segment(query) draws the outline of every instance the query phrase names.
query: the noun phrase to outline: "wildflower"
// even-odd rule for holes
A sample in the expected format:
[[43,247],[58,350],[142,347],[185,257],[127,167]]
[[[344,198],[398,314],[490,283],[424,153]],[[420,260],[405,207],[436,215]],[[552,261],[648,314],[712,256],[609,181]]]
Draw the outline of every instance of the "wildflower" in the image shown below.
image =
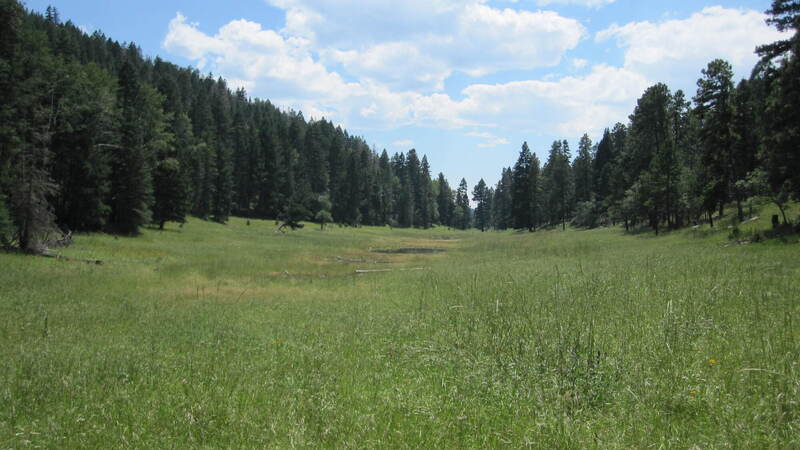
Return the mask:
[[713,365],[717,363],[717,360],[715,359],[710,359],[708,360],[709,364]]
[[697,391],[693,390],[689,392],[690,396],[695,397],[697,395]]

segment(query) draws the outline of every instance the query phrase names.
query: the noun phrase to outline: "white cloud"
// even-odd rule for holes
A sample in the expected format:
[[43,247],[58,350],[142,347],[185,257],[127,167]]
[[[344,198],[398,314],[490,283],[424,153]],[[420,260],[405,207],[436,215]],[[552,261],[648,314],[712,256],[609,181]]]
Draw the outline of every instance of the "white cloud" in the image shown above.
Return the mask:
[[[473,84],[463,89],[457,98],[443,93],[444,82],[456,71],[477,75],[505,69],[519,70],[557,65],[580,40],[586,31],[578,22],[551,12],[492,8],[481,1],[413,0],[391,4],[385,1],[331,0],[270,0],[286,11],[286,27],[279,31],[263,29],[258,23],[240,19],[229,23],[210,36],[178,12],[171,22],[163,46],[169,51],[193,60],[202,70],[210,70],[227,78],[233,87],[244,86],[251,94],[272,100],[276,105],[302,110],[307,117],[326,118],[360,130],[393,128],[407,125],[451,129],[469,127],[480,130],[466,134],[482,141],[477,146],[490,147],[509,144],[501,135],[510,130],[541,136],[578,136],[586,132],[597,136],[606,125],[625,118],[645,88],[655,81],[667,81],[675,88],[693,84],[704,64],[717,56],[730,60],[738,70],[748,70],[756,58],[751,54],[754,45],[775,40],[781,35],[764,25],[762,13],[717,7],[707,8],[684,20],[672,20],[661,23],[640,22],[608,28],[595,36],[598,43],[611,40],[626,51],[624,68],[600,64],[589,68],[589,61],[572,57],[566,65],[581,76],[555,76],[497,84]],[[409,148],[414,143],[399,141],[391,145]]]
[[[415,76],[417,87],[428,82],[440,85],[450,72],[445,63],[422,53],[417,43],[397,42],[378,44],[364,51],[329,49],[315,51],[314,36],[299,37],[264,29],[257,23],[245,20],[231,21],[212,36],[201,31],[198,24],[190,22],[179,12],[170,23],[163,45],[169,51],[195,61],[199,68],[226,76],[234,87],[243,86],[252,94],[271,99],[278,105],[301,109],[307,116],[324,117],[341,122],[346,126],[355,125],[362,129],[417,125],[452,129],[470,125],[486,125],[481,120],[480,105],[470,98],[457,101],[447,95],[434,92],[428,94],[408,88],[408,81],[402,83],[399,78]],[[504,28],[510,33],[538,35],[541,41],[551,34],[549,27],[559,30],[565,20],[552,13],[519,13],[508,10],[497,10],[473,4],[471,8],[462,8],[458,27],[476,35],[476,41],[488,42],[501,39],[498,28]],[[561,50],[543,49],[527,54],[531,59],[559,60]],[[355,75],[355,81],[349,81],[339,74],[328,69],[324,63],[331,60],[338,63]],[[456,46],[441,36],[426,36],[429,45]],[[463,67],[478,71],[490,70],[494,63],[490,61],[484,64],[466,63]],[[495,56],[518,51],[513,43],[497,48]],[[397,80],[384,74],[404,65],[410,65],[411,69],[400,71]],[[419,64],[438,68],[427,73],[415,70],[414,61]],[[584,29],[578,27],[572,30],[574,40],[578,40]],[[540,28],[532,32],[523,28]],[[316,20],[308,19],[301,23],[310,23]],[[453,56],[457,60],[460,56],[456,51]]]
[[286,96],[305,98],[334,91],[343,92],[354,87],[347,83],[336,72],[330,72],[320,63],[314,60],[308,50],[308,41],[301,38],[285,38],[271,30],[263,30],[259,24],[244,20],[233,21],[222,27],[215,36],[206,35],[197,28],[197,24],[187,23],[186,17],[179,13],[170,23],[163,45],[169,51],[195,61],[200,69],[208,69],[222,74],[229,79],[237,80],[237,84],[253,89],[262,81],[267,79]]
[[286,25],[281,32],[283,36],[298,36],[310,40],[323,59],[342,64],[348,72],[358,77],[367,77],[400,89],[420,89],[430,91],[442,91],[445,79],[456,71],[478,76],[506,69],[528,69],[558,65],[564,53],[576,47],[587,31],[577,20],[561,16],[551,11],[531,11],[493,8],[478,0],[405,0],[401,2],[346,0],[267,0],[273,5],[286,11]]
[[440,90],[444,89],[444,81],[453,71],[445,62],[421,53],[417,46],[407,42],[391,42],[373,46],[361,52],[353,50],[344,51],[338,50],[328,50],[323,53],[324,58],[343,65],[348,72],[362,77],[380,81],[390,86],[401,89]]
[[536,3],[540,6],[547,6],[553,4],[572,4],[584,6],[594,8],[598,8],[615,2],[617,0],[537,0]]
[[504,138],[495,136],[494,134],[487,132],[469,132],[465,136],[480,138],[484,139],[484,141],[478,144],[478,147],[483,148],[493,148],[499,145],[508,145],[509,141]]
[[653,80],[666,82],[675,88],[690,88],[700,75],[700,71],[714,58],[723,58],[732,64],[738,76],[744,77],[749,75],[749,71],[757,60],[754,50],[756,46],[781,39],[782,35],[773,28],[766,25],[764,14],[753,10],[730,9],[719,6],[705,8],[685,19],[654,23],[646,21],[629,23],[623,26],[615,25],[596,34],[596,42],[614,39],[619,47],[625,48],[625,68],[640,73]]
[[492,85],[471,85],[463,91],[466,97],[463,104],[476,106],[463,108],[462,115],[467,118],[480,117],[493,123],[503,124],[503,127],[541,135],[546,134],[570,136],[584,133],[597,134],[607,125],[623,118],[629,113],[637,98],[648,85],[648,80],[640,74],[624,69],[600,65],[593,67],[591,73],[580,77],[566,77],[550,81],[531,80]]
[[[230,80],[232,86],[243,86],[253,95],[270,99],[278,105],[302,110],[307,117],[327,118],[358,129],[384,129],[407,125],[452,129],[469,126],[516,129],[534,133],[575,134],[601,129],[611,121],[624,117],[647,83],[643,77],[629,70],[602,66],[594,66],[589,74],[579,77],[550,78],[544,81],[532,80],[493,85],[483,84],[472,85],[463,90],[459,99],[437,92],[427,94],[378,81],[382,77],[357,77],[355,81],[348,81],[325,66],[320,58],[314,58],[312,41],[303,37],[288,37],[246,20],[232,21],[212,36],[204,33],[180,13],[170,23],[164,46],[170,51],[194,60]],[[400,61],[407,52],[413,53],[413,47],[386,44],[381,47],[398,56],[377,56],[359,62],[348,52],[327,55],[344,66],[359,64],[362,71],[378,70],[383,63],[381,57]],[[485,19],[491,22],[496,20],[511,28],[516,16],[501,13],[498,17]],[[503,145],[508,142],[491,134],[484,137],[483,146]]]
[[588,60],[579,58],[574,58],[571,63],[573,68],[578,70],[581,69],[585,68],[588,64]]

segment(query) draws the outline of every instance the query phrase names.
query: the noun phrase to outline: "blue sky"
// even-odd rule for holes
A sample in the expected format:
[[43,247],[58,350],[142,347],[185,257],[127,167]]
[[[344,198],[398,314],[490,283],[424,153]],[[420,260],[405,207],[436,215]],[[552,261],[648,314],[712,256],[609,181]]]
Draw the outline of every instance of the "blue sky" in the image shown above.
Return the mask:
[[567,139],[574,151],[583,132],[596,141],[604,128],[625,120],[646,86],[665,81],[673,90],[682,89],[691,97],[701,70],[712,58],[724,58],[733,64],[737,78],[747,77],[755,61],[754,46],[780,39],[780,34],[763,22],[770,0],[674,0],[670,2],[643,0],[281,0],[216,1],[196,0],[119,2],[110,0],[27,0],[26,7],[42,12],[50,3],[59,9],[62,20],[70,20],[90,32],[97,29],[116,40],[137,42],[147,54],[226,77],[233,86],[244,86],[251,96],[268,99],[282,107],[302,110],[307,119],[324,117],[365,138],[379,150],[404,151],[412,147],[429,156],[433,172],[442,171],[454,185],[464,176],[472,186],[481,178],[494,185],[503,167],[512,165],[524,140],[544,160],[552,140]]

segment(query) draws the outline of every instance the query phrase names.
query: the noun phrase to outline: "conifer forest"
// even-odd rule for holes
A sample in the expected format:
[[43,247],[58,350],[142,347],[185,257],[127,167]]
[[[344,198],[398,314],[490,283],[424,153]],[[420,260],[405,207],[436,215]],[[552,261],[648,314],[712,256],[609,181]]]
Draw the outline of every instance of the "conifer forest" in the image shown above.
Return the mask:
[[[800,436],[800,201],[800,0],[762,0],[764,11],[708,6],[684,20],[688,2],[676,0],[676,16],[612,25],[588,38],[592,18],[645,8],[633,0],[509,2],[482,0],[433,2],[423,14],[415,1],[392,5],[387,29],[368,29],[363,46],[342,52],[331,46],[302,61],[343,86],[365,86],[395,100],[398,108],[416,106],[390,130],[374,127],[387,148],[354,122],[318,116],[320,108],[294,108],[281,98],[260,98],[247,82],[150,54],[139,45],[78,25],[53,5],[39,12],[20,0],[0,0],[0,448],[800,448]],[[631,36],[711,17],[756,20],[759,34],[782,38],[736,51],[756,62],[742,78],[742,58],[712,58],[696,69],[696,92],[648,80],[630,91],[621,116],[599,126],[594,116],[615,110],[613,101],[579,113],[578,125],[511,140],[498,124],[480,123],[502,109],[480,93],[508,90],[508,109],[539,100],[546,115],[520,119],[534,124],[583,108],[581,88],[560,107],[554,91],[610,73],[636,82],[628,53],[622,66],[584,59],[579,42],[622,52]],[[285,27],[235,22],[299,52],[319,42],[303,28],[331,24],[337,39],[361,23],[330,14],[328,1],[267,0],[273,14],[285,14]],[[567,28],[575,58],[523,52],[479,55],[501,75],[470,63],[481,46],[505,33],[515,39],[538,22]],[[456,138],[487,140],[457,154],[430,144],[434,125],[413,123],[443,104],[460,117],[436,124]],[[179,12],[170,24],[207,43],[229,35],[210,36]],[[351,14],[382,23],[386,14],[380,1],[361,3]],[[412,12],[426,32],[395,41]],[[622,96],[627,86],[600,85],[604,96]],[[563,73],[517,82],[542,67]],[[430,86],[431,95],[411,95],[407,82]],[[672,56],[658,53],[665,76]],[[378,100],[362,116],[382,114]],[[452,40],[435,33],[437,27],[454,31]],[[481,117],[478,104],[497,109]],[[421,57],[408,42],[431,51]],[[739,38],[753,31],[730,28]],[[473,166],[491,173],[474,177]]]
[[232,91],[224,80],[144,55],[135,43],[124,45],[98,32],[88,35],[50,8],[43,14],[27,11],[15,0],[4,0],[2,7],[2,130],[0,134],[0,221],[3,243],[32,251],[55,232],[104,230],[135,236],[143,225],[182,221],[188,215],[223,223],[232,215],[260,219],[326,221],[353,226],[372,225],[425,228],[437,225],[459,228],[535,230],[543,226],[595,227],[602,224],[646,225],[656,231],[709,221],[732,202],[741,221],[749,198],[764,196],[779,206],[782,223],[790,223],[783,206],[800,195],[800,138],[798,108],[798,5],[778,0],[769,11],[771,25],[794,32],[794,38],[753,49],[762,57],[749,79],[734,80],[731,65],[723,60],[710,61],[697,82],[698,93],[692,98],[661,83],[643,92],[629,118],[608,128],[597,143],[584,134],[573,154],[567,141],[555,140],[543,162],[523,143],[516,163],[504,170],[496,187],[479,181],[471,191],[463,178],[455,190],[442,174],[435,176],[427,160],[414,149],[390,155],[324,119],[307,120],[301,111],[282,111],[265,99],[253,99],[242,89]]

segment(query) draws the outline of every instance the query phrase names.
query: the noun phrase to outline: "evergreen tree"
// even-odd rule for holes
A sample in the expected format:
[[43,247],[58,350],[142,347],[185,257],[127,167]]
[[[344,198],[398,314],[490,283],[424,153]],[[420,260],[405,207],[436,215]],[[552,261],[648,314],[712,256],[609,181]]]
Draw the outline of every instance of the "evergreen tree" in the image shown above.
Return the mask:
[[609,177],[608,188],[608,194],[604,200],[603,205],[605,207],[612,222],[619,221],[623,221],[628,228],[628,217],[623,214],[622,204],[628,185],[629,177],[626,170],[627,154],[626,146],[627,140],[627,127],[621,123],[616,123],[610,134],[611,140],[610,146],[613,157],[610,164],[605,165],[604,171],[607,171]]
[[565,229],[567,220],[570,216],[574,187],[570,162],[570,152],[566,141],[555,141],[551,147],[547,162],[544,169],[544,173],[547,198],[546,205],[547,203],[550,213],[550,222],[554,224],[561,223],[563,229]]
[[708,64],[707,68],[702,71],[704,77],[698,80],[698,90],[694,100],[696,105],[695,110],[699,123],[699,137],[703,152],[702,160],[705,170],[702,174],[705,186],[706,199],[704,203],[711,207],[718,206],[722,216],[725,203],[729,200],[730,188],[735,181],[732,175],[732,150],[734,142],[731,130],[733,115],[733,105],[731,98],[733,87],[732,79],[733,75],[730,63],[717,59]]
[[743,79],[737,86],[732,95],[733,111],[731,123],[731,135],[732,139],[731,158],[732,191],[737,207],[737,213],[739,221],[744,221],[744,213],[743,204],[747,197],[748,193],[739,188],[749,173],[756,169],[758,163],[757,158],[758,141],[756,131],[756,101],[753,97],[753,90],[749,81]]
[[764,79],[767,97],[761,119],[762,127],[762,139],[759,154],[771,190],[781,196],[793,194],[796,199],[800,199],[800,154],[797,150],[800,146],[800,76],[800,4],[799,0],[773,0],[771,9],[766,12],[770,16],[766,21],[781,31],[793,31],[791,38],[760,47],[757,52],[763,57],[761,65],[764,69]]
[[399,183],[397,191],[397,214],[398,222],[401,227],[412,227],[414,224],[414,195],[411,184],[412,183],[409,168],[404,153],[399,153],[394,160],[394,172],[398,175]]
[[527,229],[533,232],[534,225],[532,217],[532,200],[531,196],[532,192],[530,181],[531,165],[531,153],[526,141],[524,142],[521,149],[518,159],[514,166],[512,175],[513,179],[512,189],[512,214],[514,221],[514,227],[520,229]]
[[381,153],[378,162],[378,181],[380,201],[380,205],[378,211],[378,222],[382,225],[393,223],[395,220],[395,192],[397,184],[397,180],[393,173],[390,159],[385,149]]
[[532,229],[534,231],[544,221],[542,207],[544,200],[542,189],[542,183],[540,162],[537,155],[534,152],[531,156],[531,162],[529,170],[528,181],[530,193],[529,196],[530,200],[529,204]]
[[454,226],[453,218],[455,207],[454,199],[452,190],[443,173],[439,173],[437,180],[438,189],[437,196],[437,206],[439,213],[439,218],[440,224],[450,227]]
[[466,180],[463,177],[456,192],[455,203],[455,210],[454,219],[456,227],[462,230],[470,229],[471,219],[471,212],[469,204],[468,187]]
[[[1,159],[9,164],[0,175],[5,178],[17,243],[20,249],[29,252],[43,251],[48,234],[56,231],[55,218],[50,200],[57,193],[57,187],[52,179],[52,139],[58,124],[58,115],[62,100],[59,91],[59,86],[65,76],[59,61],[52,56],[47,46],[46,38],[41,32],[19,29],[19,47],[11,50],[12,59],[2,63],[9,71],[6,87],[13,90],[9,100],[14,102],[3,108],[11,123],[3,126],[3,146]],[[1,9],[4,14],[9,12],[5,7]],[[3,22],[14,22],[6,18]]]
[[120,111],[120,145],[114,152],[112,158],[111,206],[112,210],[110,223],[115,231],[125,234],[137,234],[140,226],[150,222],[151,217],[152,189],[150,160],[146,138],[145,122],[142,117],[144,98],[143,90],[132,63],[126,59],[119,75],[118,107]]
[[483,232],[490,227],[491,221],[491,193],[484,180],[480,179],[479,183],[473,188],[472,199],[476,204],[474,217],[475,227],[479,229]]
[[792,52],[796,58],[797,53],[798,35],[798,30],[800,30],[800,0],[773,0],[770,10],[765,11],[769,16],[766,22],[774,26],[780,31],[794,31],[795,34],[790,38],[774,42],[757,48],[757,53],[767,60],[771,60],[777,58],[782,57]]
[[363,197],[361,181],[359,177],[360,171],[360,157],[358,153],[354,151],[349,154],[345,183],[346,189],[346,195],[344,201],[344,222],[350,225],[356,226],[362,223],[361,204]]
[[26,54],[21,51],[21,42],[23,38],[22,27],[22,19],[25,13],[21,5],[15,0],[0,0],[0,57],[0,113],[0,195],[9,193],[13,169],[12,160],[20,148],[20,132],[18,125],[19,114],[18,114],[20,91],[18,85],[21,81],[19,60]]
[[512,201],[513,185],[512,172],[510,168],[504,168],[501,173],[501,177],[496,186],[494,195],[493,208],[494,228],[501,230],[505,230],[514,227],[512,211]]
[[230,93],[221,77],[217,82],[212,95],[213,100],[212,113],[216,130],[215,143],[212,147],[215,152],[215,158],[216,176],[213,180],[214,190],[211,200],[211,219],[220,223],[225,223],[228,219],[232,209],[233,193],[233,173],[231,139],[230,132],[231,128],[231,116]]
[[647,89],[638,102],[631,119],[624,159],[625,170],[631,174],[633,181],[628,189],[636,195],[627,195],[629,204],[637,200],[636,208],[627,208],[628,212],[635,211],[637,216],[646,218],[652,228],[657,230],[660,223],[666,217],[670,206],[665,205],[666,193],[669,189],[665,186],[674,177],[674,173],[664,174],[664,164],[672,164],[674,145],[672,134],[670,109],[674,98],[666,85],[659,83]]
[[166,222],[169,221],[184,223],[185,221],[187,198],[185,186],[181,174],[180,162],[177,159],[169,157],[158,162],[153,174],[154,192],[153,222],[159,224],[159,229],[163,230]]
[[63,97],[52,143],[53,156],[52,179],[60,187],[53,199],[54,210],[59,225],[65,229],[78,231],[103,229],[107,223],[110,212],[108,201],[109,192],[110,154],[117,142],[115,126],[117,84],[115,79],[104,70],[93,64],[85,66],[70,62],[65,68],[66,80],[61,85]]
[[417,189],[417,223],[419,227],[427,229],[432,225],[435,208],[435,204],[433,201],[430,170],[430,166],[426,156],[423,156],[420,166],[420,170]]
[[592,171],[594,177],[593,182],[593,191],[599,201],[603,201],[610,194],[611,172],[615,158],[613,151],[612,139],[610,129],[606,128],[600,141],[597,146],[597,150],[595,156]]
[[593,171],[594,157],[592,153],[592,143],[588,135],[584,134],[579,143],[578,153],[573,163],[573,171],[575,182],[575,201],[579,203],[592,200],[593,187],[594,176]]

